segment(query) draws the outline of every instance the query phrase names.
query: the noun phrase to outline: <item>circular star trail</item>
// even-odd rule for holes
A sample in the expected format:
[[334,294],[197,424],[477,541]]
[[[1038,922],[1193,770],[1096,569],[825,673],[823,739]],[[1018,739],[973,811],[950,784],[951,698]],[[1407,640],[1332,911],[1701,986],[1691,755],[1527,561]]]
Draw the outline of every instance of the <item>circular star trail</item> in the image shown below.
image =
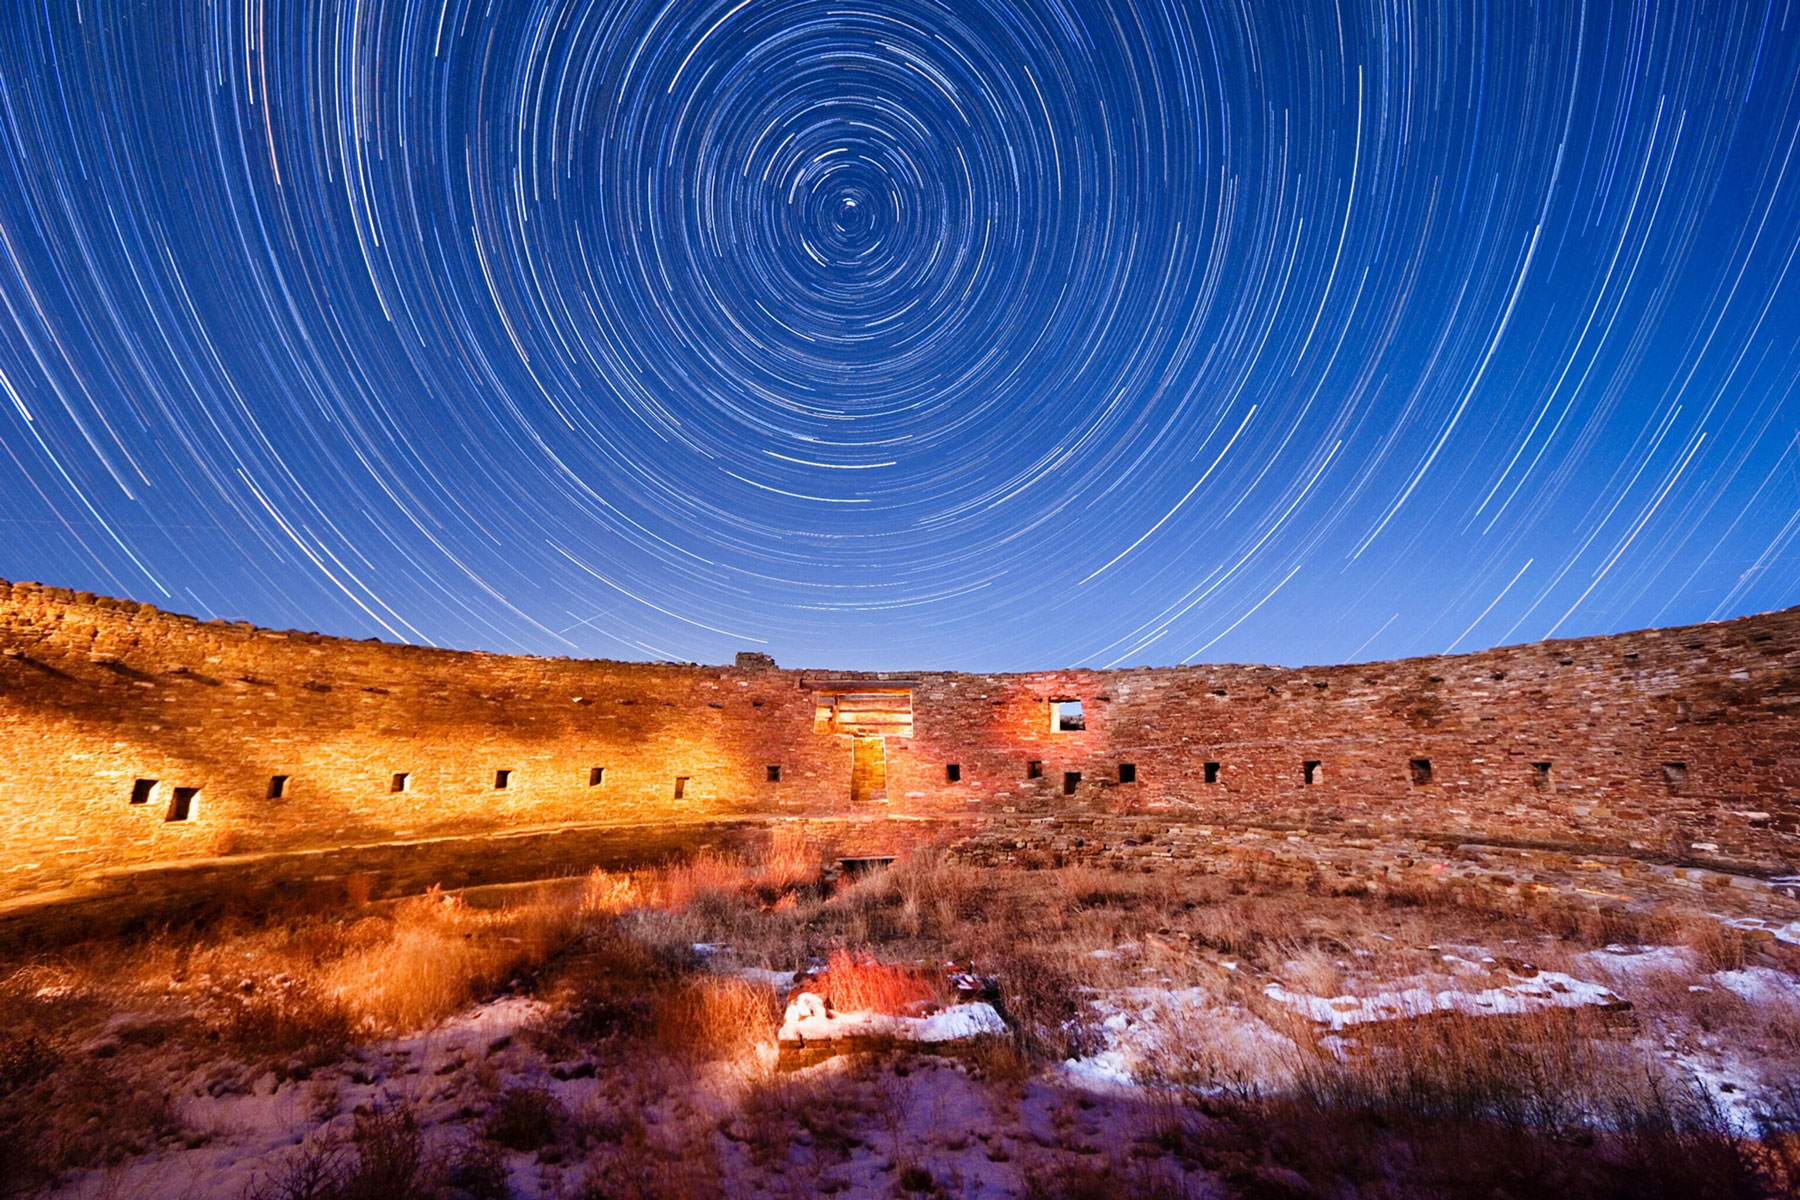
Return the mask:
[[1505,4],[1112,2],[398,0],[86,1],[8,6],[0,38],[0,574],[138,597],[169,608],[363,636],[531,652],[710,661],[761,648],[788,665],[1005,668],[1233,659],[1295,663],[1395,656],[1733,615],[1800,601],[1800,11],[1784,3]]

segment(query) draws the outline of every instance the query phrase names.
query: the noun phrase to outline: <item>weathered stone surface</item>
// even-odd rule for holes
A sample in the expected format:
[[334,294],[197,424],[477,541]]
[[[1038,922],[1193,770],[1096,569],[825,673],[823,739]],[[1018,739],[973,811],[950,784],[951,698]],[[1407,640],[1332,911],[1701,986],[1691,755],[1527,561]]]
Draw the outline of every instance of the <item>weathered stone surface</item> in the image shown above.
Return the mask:
[[[0,789],[10,818],[0,829],[0,899],[63,887],[100,869],[230,855],[271,854],[568,824],[647,826],[774,816],[920,818],[863,843],[881,854],[943,819],[990,824],[989,833],[1058,854],[1193,857],[1217,841],[1213,828],[1384,841],[1396,836],[1789,873],[1800,858],[1800,609],[1708,625],[1512,647],[1463,656],[1307,669],[1229,666],[1010,674],[819,675],[767,666],[706,667],[513,657],[351,641],[164,614],[153,608],[28,584],[0,584]],[[883,737],[884,802],[852,805],[853,737],[816,712],[827,692],[911,690],[910,735]],[[1053,732],[1052,703],[1081,699],[1085,729]],[[197,788],[188,820],[169,821],[175,788]],[[157,780],[145,803],[130,803],[138,779]],[[1727,876],[1689,876],[1692,887],[1725,887]]]

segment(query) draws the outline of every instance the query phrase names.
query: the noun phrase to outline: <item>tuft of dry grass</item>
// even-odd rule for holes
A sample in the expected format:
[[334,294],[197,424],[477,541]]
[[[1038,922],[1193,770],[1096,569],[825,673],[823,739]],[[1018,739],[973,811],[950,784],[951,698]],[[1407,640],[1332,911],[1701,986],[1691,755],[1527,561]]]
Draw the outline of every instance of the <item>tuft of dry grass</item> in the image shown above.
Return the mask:
[[450,1014],[521,971],[536,967],[576,938],[580,925],[577,907],[550,901],[491,911],[475,910],[455,897],[434,892],[398,906],[387,938],[345,953],[321,972],[322,989],[339,1001],[367,1030],[389,1032],[409,1031]]
[[1025,1194],[1037,1200],[1111,1200],[1126,1196],[1139,1200],[1183,1200],[1203,1194],[1172,1166],[1116,1154],[1102,1157],[1061,1155],[1026,1166],[1022,1172]]
[[700,900],[718,896],[738,896],[748,888],[752,881],[751,869],[744,859],[707,850],[665,867],[655,879],[650,893],[653,905],[678,912],[686,910]]
[[300,1145],[269,1177],[254,1181],[243,1193],[244,1200],[438,1200],[453,1169],[450,1160],[429,1151],[416,1116],[410,1107],[399,1104],[359,1111],[348,1139],[314,1138]]
[[758,1046],[774,1044],[781,1016],[779,999],[773,987],[730,976],[701,976],[685,980],[673,988],[659,993],[653,1002],[652,1019],[657,1040],[669,1053],[706,1059],[737,1059],[753,1052]]
[[569,1116],[565,1107],[543,1088],[514,1087],[503,1092],[489,1113],[483,1127],[483,1135],[492,1142],[516,1152],[530,1152],[556,1141]]
[[895,1015],[910,1015],[921,1006],[946,1003],[951,998],[947,979],[943,970],[917,964],[879,962],[869,953],[857,953],[839,946],[830,952],[823,970],[806,980],[805,988],[824,997],[835,1010],[842,1012],[858,1011]]
[[588,919],[614,917],[629,909],[641,906],[644,902],[643,889],[633,875],[610,872],[596,866],[585,878],[577,905],[580,916]]
[[755,868],[757,879],[762,888],[775,893],[775,899],[791,895],[798,889],[817,884],[821,877],[824,863],[824,853],[807,838],[802,830],[791,826],[781,825],[773,829],[768,843],[756,861]]

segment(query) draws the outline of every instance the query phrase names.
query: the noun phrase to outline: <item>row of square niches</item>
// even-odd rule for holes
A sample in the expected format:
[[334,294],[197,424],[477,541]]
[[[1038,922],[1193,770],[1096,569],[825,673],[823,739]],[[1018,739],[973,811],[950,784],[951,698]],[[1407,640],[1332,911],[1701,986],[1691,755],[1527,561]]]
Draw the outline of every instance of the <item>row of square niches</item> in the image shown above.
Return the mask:
[[[493,790],[510,790],[517,780],[517,772],[513,769],[496,769],[492,782]],[[396,772],[390,778],[390,792],[402,793],[413,790],[413,775],[409,772]],[[606,779],[606,768],[597,766],[587,769],[587,787],[603,787]],[[782,768],[778,763],[765,766],[765,781],[773,783],[782,781]],[[675,798],[682,798],[690,776],[675,776],[673,794]],[[282,798],[287,777],[278,777],[280,788],[272,781],[269,798]]]
[[[1116,781],[1120,784],[1134,784],[1139,781],[1135,763],[1122,762],[1117,765]],[[1078,771],[1065,771],[1063,775],[1063,793],[1073,795],[1082,779],[1082,773]],[[946,783],[955,784],[962,782],[962,769],[960,763],[950,763],[945,766]],[[1040,779],[1044,777],[1044,763],[1038,759],[1027,762],[1026,775],[1027,779]],[[1209,781],[1217,772],[1209,772]]]
[[[177,786],[172,789],[164,820],[175,822],[190,820],[201,789],[196,786]],[[1687,783],[1687,764],[1683,761],[1662,763],[1662,779],[1672,792]],[[140,777],[134,783],[129,804],[136,806],[150,805],[159,781]],[[1433,769],[1430,759],[1409,759],[1410,782],[1418,787],[1433,783]],[[1302,781],[1309,786],[1322,783],[1325,775],[1321,760],[1305,760],[1302,764]],[[270,799],[287,799],[291,776],[272,775],[266,796]],[[1532,783],[1541,788],[1548,788],[1553,780],[1551,762],[1533,762]],[[413,790],[414,778],[412,772],[395,772],[390,778],[390,792],[398,794]],[[492,779],[493,790],[510,790],[514,785],[517,772],[509,768],[496,769]],[[1116,766],[1118,784],[1138,783],[1137,765],[1123,761]],[[1203,781],[1207,784],[1219,784],[1223,764],[1214,760],[1203,763]],[[1074,794],[1083,777],[1080,771],[1063,772],[1063,794]],[[606,768],[597,766],[588,769],[587,787],[603,787]],[[1042,779],[1045,774],[1043,760],[1029,760],[1026,766],[1027,779]],[[950,763],[945,765],[946,783],[956,784],[962,781],[961,763]],[[773,783],[782,781],[782,768],[778,763],[765,766],[765,781]],[[690,776],[674,776],[672,797],[682,799]]]
[[[184,821],[191,818],[200,787],[174,787],[166,818],[170,821]],[[159,782],[155,779],[139,778],[134,783],[129,803],[134,806],[150,805]],[[266,795],[268,799],[288,799],[292,777],[288,775],[271,775]],[[389,791],[396,794],[410,792],[414,787],[413,772],[395,772],[390,776]],[[510,790],[517,780],[516,769],[502,768],[493,772],[492,785],[493,790]],[[587,770],[587,787],[604,787],[606,767],[596,766]],[[781,782],[783,769],[778,763],[765,766],[765,780],[772,783]],[[675,798],[683,798],[690,776],[675,776],[673,794]]]
[[[1431,759],[1415,758],[1408,761],[1409,780],[1415,786],[1429,785],[1435,780]],[[1677,790],[1687,783],[1688,771],[1686,762],[1666,762],[1661,765],[1662,779],[1671,790]],[[1301,765],[1301,779],[1310,786],[1324,781],[1324,763],[1319,760],[1304,760]],[[1532,762],[1531,782],[1540,789],[1552,786],[1552,762]],[[1136,764],[1121,762],[1117,768],[1117,782],[1121,784],[1137,783],[1138,777]],[[1223,765],[1216,760],[1203,763],[1203,781],[1207,784],[1219,784]],[[1045,763],[1040,760],[1029,760],[1026,765],[1026,779],[1041,779],[1045,777]],[[1080,772],[1068,771],[1063,774],[1064,794],[1073,794],[1082,777]],[[946,782],[961,783],[962,772],[960,763],[946,764]]]

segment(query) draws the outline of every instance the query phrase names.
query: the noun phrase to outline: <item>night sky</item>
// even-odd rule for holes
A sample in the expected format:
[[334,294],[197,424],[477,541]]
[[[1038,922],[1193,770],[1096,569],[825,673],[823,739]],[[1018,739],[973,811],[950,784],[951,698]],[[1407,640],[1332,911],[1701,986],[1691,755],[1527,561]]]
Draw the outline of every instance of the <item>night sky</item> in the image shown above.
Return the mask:
[[1800,2],[1303,3],[1195,0],[727,0],[717,3],[622,0],[11,0],[0,27],[0,575],[138,598],[167,609],[366,637],[533,653],[719,662],[752,648],[793,666],[996,669],[1206,661],[1326,662],[1402,656],[1738,615],[1800,602]]

